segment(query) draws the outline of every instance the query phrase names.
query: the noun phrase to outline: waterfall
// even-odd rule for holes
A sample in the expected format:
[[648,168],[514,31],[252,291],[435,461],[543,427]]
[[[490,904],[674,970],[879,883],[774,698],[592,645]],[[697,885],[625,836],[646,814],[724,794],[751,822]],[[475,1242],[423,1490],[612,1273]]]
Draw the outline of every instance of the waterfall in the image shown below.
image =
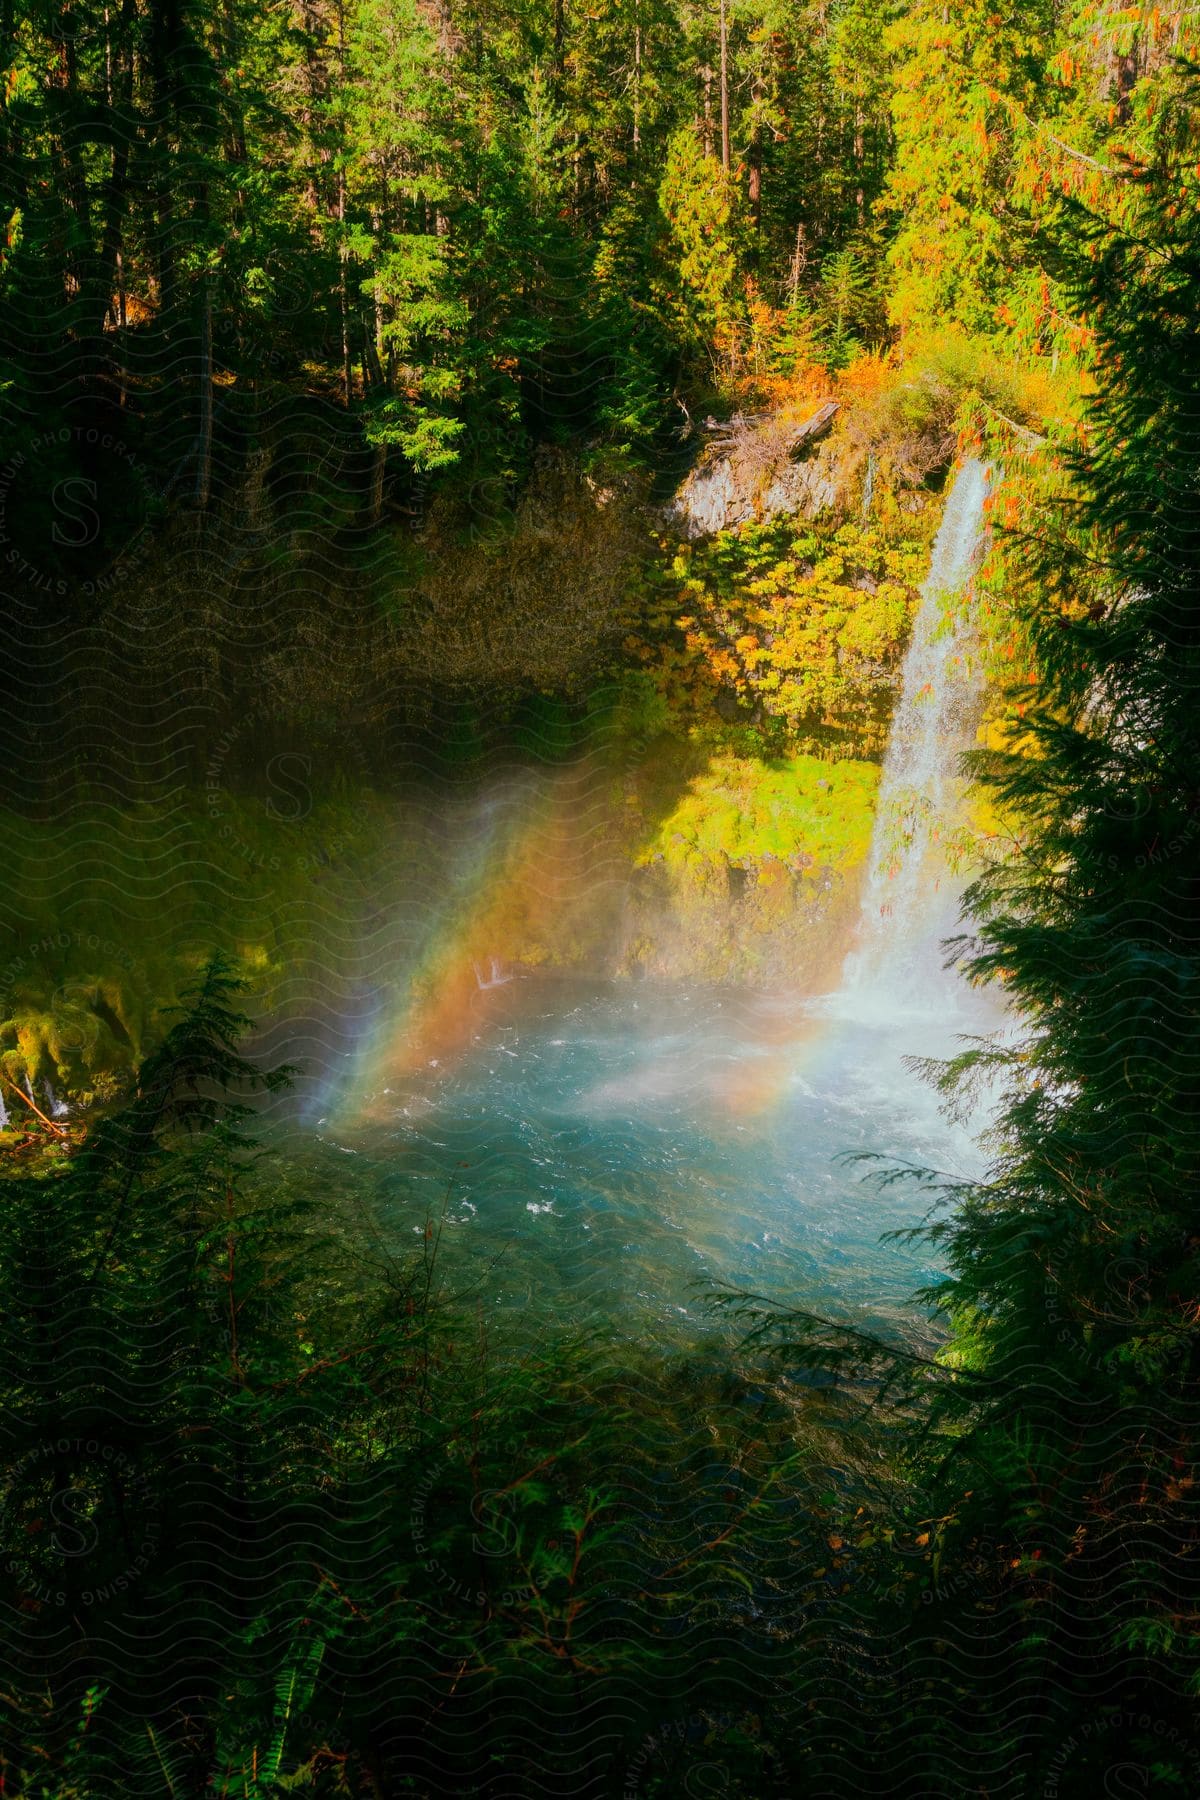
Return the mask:
[[0,1131],[7,1129],[9,1122],[9,1117],[2,1093],[0,1091]]
[[869,518],[873,501],[876,465],[875,453],[873,449],[868,454],[867,467],[860,512],[861,521],[865,523]]
[[969,657],[968,631],[958,617],[948,618],[949,604],[968,582],[981,540],[988,476],[983,463],[973,460],[961,464],[948,495],[905,659],[880,784],[857,942],[843,969],[842,994],[857,1012],[865,1005],[882,1017],[901,1011],[935,1012],[954,1004],[954,977],[942,968],[941,939],[954,930],[958,914],[958,884],[944,881],[945,865],[938,841],[953,822],[962,787],[956,776],[959,757],[972,743],[982,686]]

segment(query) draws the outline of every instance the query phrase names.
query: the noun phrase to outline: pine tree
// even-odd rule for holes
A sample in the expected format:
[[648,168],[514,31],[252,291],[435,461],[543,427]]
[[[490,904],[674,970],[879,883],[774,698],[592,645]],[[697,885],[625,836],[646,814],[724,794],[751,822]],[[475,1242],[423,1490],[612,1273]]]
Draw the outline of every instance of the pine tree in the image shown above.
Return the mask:
[[1193,1210],[1200,1165],[1200,829],[1196,697],[1200,674],[1200,533],[1197,529],[1200,229],[1194,150],[1200,115],[1185,98],[1152,164],[1130,167],[1118,222],[1068,207],[1057,222],[1049,257],[1093,333],[1101,384],[1067,464],[1069,487],[1035,522],[1021,553],[1040,687],[1018,743],[975,757],[976,774],[1028,832],[1026,849],[986,870],[967,895],[977,934],[968,965],[978,979],[1002,979],[1019,1023],[1017,1048],[969,1050],[943,1077],[949,1090],[985,1074],[1002,1085],[1000,1154],[987,1185],[955,1188],[953,1214],[935,1229],[952,1273],[937,1299],[958,1327],[954,1375],[935,1382],[928,1422],[936,1474],[929,1502],[949,1546],[990,1537],[1007,1571],[989,1619],[972,1625],[980,1656],[984,1629],[1010,1648],[1005,1690],[980,1710],[987,1731],[1010,1731],[1024,1708],[1031,1779],[1048,1780],[1057,1744],[1078,1733],[1070,1792],[1084,1794],[1122,1747],[1120,1726],[1105,1728],[1106,1709],[1160,1726],[1127,1734],[1165,1784],[1189,1785],[1187,1730],[1200,1663],[1192,1555],[1199,1525],[1193,1468],[1200,1417],[1200,1242]]

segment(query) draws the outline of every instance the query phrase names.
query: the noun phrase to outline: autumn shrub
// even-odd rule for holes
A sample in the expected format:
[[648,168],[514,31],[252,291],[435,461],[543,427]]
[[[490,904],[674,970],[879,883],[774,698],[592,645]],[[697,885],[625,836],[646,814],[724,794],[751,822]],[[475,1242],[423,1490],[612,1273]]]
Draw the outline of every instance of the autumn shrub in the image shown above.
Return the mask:
[[792,518],[747,524],[702,543],[663,548],[663,559],[649,568],[631,597],[625,652],[650,675],[676,719],[720,733],[721,723],[755,727],[769,746],[826,755],[877,753],[882,747],[896,666],[906,640],[928,553],[928,519],[910,515],[905,536],[850,520],[826,526]]

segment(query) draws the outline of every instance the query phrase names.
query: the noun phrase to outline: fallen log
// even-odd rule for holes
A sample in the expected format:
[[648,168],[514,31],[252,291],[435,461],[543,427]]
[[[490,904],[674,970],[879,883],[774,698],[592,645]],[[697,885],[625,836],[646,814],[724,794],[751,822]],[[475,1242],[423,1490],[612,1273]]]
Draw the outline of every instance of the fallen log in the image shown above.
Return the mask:
[[840,409],[840,403],[835,401],[827,401],[809,419],[804,422],[792,436],[788,448],[788,455],[795,459],[799,453],[826,434],[831,428],[835,417]]
[[702,428],[709,438],[717,442],[730,443],[740,440],[759,426],[765,418],[765,414],[746,414],[739,411],[723,422],[710,414],[704,419]]
[[0,1076],[12,1093],[34,1112],[37,1117],[57,1136],[67,1137],[66,1129],[60,1126],[44,1114],[33,1099],[31,1095],[6,1076]]

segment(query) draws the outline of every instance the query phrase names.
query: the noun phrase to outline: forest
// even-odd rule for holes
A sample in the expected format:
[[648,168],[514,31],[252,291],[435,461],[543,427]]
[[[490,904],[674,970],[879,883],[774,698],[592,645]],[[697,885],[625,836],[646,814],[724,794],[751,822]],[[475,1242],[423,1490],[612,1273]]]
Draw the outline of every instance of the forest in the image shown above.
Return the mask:
[[0,1792],[17,1800],[319,1796],[1064,1800],[1200,1793],[1200,710],[1200,16],[1188,7],[1073,0],[0,0],[0,867]]

